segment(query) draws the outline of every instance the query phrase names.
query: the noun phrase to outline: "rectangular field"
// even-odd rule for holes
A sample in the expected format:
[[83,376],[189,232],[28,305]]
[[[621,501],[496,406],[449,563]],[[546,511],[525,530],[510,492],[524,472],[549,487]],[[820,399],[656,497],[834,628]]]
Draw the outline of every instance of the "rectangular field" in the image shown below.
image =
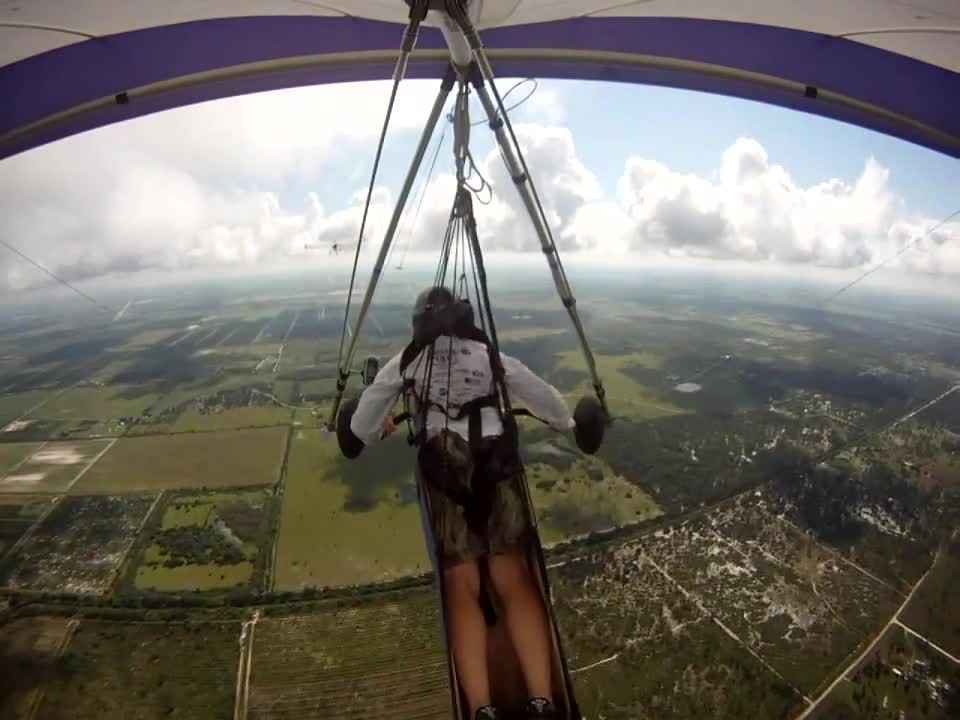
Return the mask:
[[140,590],[169,591],[204,591],[250,586],[265,564],[261,556],[269,550],[269,531],[274,497],[272,490],[251,490],[231,493],[184,493],[164,498],[161,505],[151,518],[127,564],[135,587]]
[[427,571],[429,567],[412,478],[413,454],[402,438],[396,437],[367,449],[356,461],[345,461],[341,458],[335,440],[318,430],[298,429],[293,434],[284,490],[274,575],[274,590],[283,590],[367,583]]
[[251,672],[247,720],[325,720],[390,717],[444,720],[450,717],[451,707],[446,661],[440,636],[434,591],[427,587],[329,603],[309,615],[262,619],[254,628]]
[[16,620],[0,628],[0,716],[6,720],[33,720],[37,704],[41,701],[45,684],[59,671],[56,662],[76,625],[76,621],[59,618],[36,617]]
[[9,423],[26,414],[32,409],[39,409],[43,404],[56,396],[57,392],[46,390],[36,390],[0,395],[0,431],[6,429]]
[[239,655],[239,623],[202,623],[131,624],[82,621],[69,644],[63,658],[64,672],[57,673],[47,684],[36,720],[72,720],[76,718],[96,718],[100,720],[142,720],[157,718],[178,718],[182,720],[232,720]]
[[0,495],[0,559],[6,554],[47,509],[55,499],[48,496],[10,495]]
[[41,443],[0,443],[0,479],[8,473],[15,469],[17,465],[27,458],[30,454],[41,446]]
[[93,463],[110,447],[111,439],[70,442],[50,442],[38,447],[5,476],[0,477],[0,492],[55,493],[66,492],[81,473]]
[[107,386],[105,387],[81,387],[69,389],[31,413],[31,417],[51,418],[60,420],[89,419],[105,419],[131,417],[138,417],[159,397],[154,394],[135,395],[136,389],[132,386]]
[[172,433],[250,428],[261,427],[268,427],[289,424],[292,410],[277,406],[266,406],[264,407],[243,407],[227,409],[217,412],[202,413],[193,406],[180,415],[170,429]]
[[265,429],[120,438],[115,445],[72,489],[73,494],[107,494],[141,492],[186,488],[209,488],[266,485],[277,482],[285,448],[287,427]]
[[28,539],[4,562],[0,574],[0,584],[6,587],[44,591],[88,593],[104,593],[114,579],[114,572],[132,543],[136,532],[156,497],[152,495],[112,497],[68,497],[63,499],[32,532]]

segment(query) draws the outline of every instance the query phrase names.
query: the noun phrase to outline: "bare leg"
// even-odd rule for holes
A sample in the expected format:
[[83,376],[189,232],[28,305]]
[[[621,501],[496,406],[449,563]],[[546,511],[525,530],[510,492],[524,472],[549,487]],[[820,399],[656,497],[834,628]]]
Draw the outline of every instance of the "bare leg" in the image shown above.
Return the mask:
[[498,555],[490,558],[491,576],[505,611],[507,627],[514,645],[525,679],[529,696],[552,699],[551,665],[549,631],[546,614],[540,595],[535,585],[524,556],[514,553],[505,555]]
[[447,608],[449,616],[449,638],[456,666],[458,680],[470,708],[470,718],[474,716],[478,708],[489,705],[491,701],[487,664],[487,629],[479,602],[480,585],[478,568],[476,562],[465,562],[444,569],[444,577]]

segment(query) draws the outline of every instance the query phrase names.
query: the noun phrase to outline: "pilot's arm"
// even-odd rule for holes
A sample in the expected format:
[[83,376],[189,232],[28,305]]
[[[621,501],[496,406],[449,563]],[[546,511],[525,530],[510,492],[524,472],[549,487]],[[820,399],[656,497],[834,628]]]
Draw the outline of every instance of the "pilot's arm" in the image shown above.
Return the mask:
[[365,388],[361,395],[357,409],[351,419],[350,427],[353,434],[366,444],[379,440],[384,427],[384,423],[398,399],[403,389],[403,379],[400,373],[401,354],[398,354],[379,370],[372,384]]
[[501,353],[501,361],[504,367],[506,384],[511,397],[519,400],[535,415],[545,421],[554,429],[562,431],[574,428],[575,423],[565,400],[558,390],[535,374],[520,361],[507,355]]

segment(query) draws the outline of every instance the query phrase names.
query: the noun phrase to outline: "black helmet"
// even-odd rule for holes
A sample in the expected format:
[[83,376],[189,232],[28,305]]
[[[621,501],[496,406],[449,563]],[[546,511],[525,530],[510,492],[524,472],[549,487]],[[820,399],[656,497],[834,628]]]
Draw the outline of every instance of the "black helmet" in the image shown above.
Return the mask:
[[422,291],[417,297],[413,311],[412,320],[414,340],[418,346],[426,346],[435,341],[437,337],[446,334],[458,334],[473,326],[474,319],[472,307],[468,299],[457,300],[452,292],[444,286],[433,286]]

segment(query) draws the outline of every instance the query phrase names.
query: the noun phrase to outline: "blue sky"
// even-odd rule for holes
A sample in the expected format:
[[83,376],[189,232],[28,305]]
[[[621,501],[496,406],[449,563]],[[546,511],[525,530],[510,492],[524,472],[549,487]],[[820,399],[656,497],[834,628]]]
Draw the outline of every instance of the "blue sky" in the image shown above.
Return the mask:
[[[512,114],[528,153],[531,170],[566,252],[644,267],[656,261],[736,262],[856,274],[885,258],[960,207],[960,162],[919,146],[825,118],[733,98],[648,86],[578,81],[541,81],[535,96]],[[390,84],[386,82],[321,86],[249,95],[187,107],[105,127],[41,147],[0,163],[0,235],[61,274],[74,278],[157,269],[260,267],[272,261],[304,262],[305,243],[354,243],[361,213],[354,198],[365,191]],[[380,237],[438,84],[434,81],[410,81],[402,86],[378,184],[385,188],[371,214],[368,237]],[[494,204],[477,215],[492,252],[538,249],[484,124],[472,130],[473,154],[495,186]],[[953,222],[893,264],[925,283],[933,275],[949,285],[960,275],[960,222]],[[434,253],[453,199],[449,176],[452,168],[449,132],[422,216],[409,241],[412,248]],[[45,282],[44,277],[9,254],[0,254],[0,292]],[[312,261],[335,262],[323,252]],[[501,79],[501,93],[516,81]]]
[[717,168],[721,153],[739,136],[753,137],[765,147],[772,161],[784,165],[799,185],[808,186],[835,176],[852,182],[861,172],[869,155],[891,170],[891,185],[913,208],[927,214],[945,216],[960,207],[960,163],[956,159],[886,135],[822,117],[752,101],[704,93],[646,86],[571,81],[542,83],[545,88],[556,90],[567,113],[567,124],[575,130],[579,152],[590,159],[590,165],[604,183],[622,172],[624,155],[636,155],[661,160],[675,170],[706,176]]
[[[597,176],[606,193],[613,195],[627,157],[637,156],[662,162],[674,171],[708,177],[718,169],[721,155],[738,137],[753,137],[767,150],[771,162],[783,165],[798,184],[807,187],[835,177],[852,183],[862,172],[869,156],[890,170],[890,186],[916,212],[941,218],[960,208],[960,196],[953,189],[960,188],[960,162],[948,156],[884,134],[834,120],[758,102],[699,92],[630,84],[580,81],[540,80],[537,92],[553,96],[563,110],[560,124],[572,130],[578,155]],[[398,188],[419,133],[409,128],[390,132],[381,171],[384,184]],[[345,202],[351,193],[338,178],[329,177],[317,188],[322,196],[337,204]],[[373,142],[365,148],[344,147],[343,163],[350,159],[368,173],[375,149]],[[490,134],[484,125],[472,131],[479,155],[491,147]],[[516,119],[542,122],[544,117],[523,107],[516,111]],[[437,169],[449,168],[449,135]],[[498,82],[502,93],[517,80],[504,78]],[[295,184],[285,190],[297,196],[305,189]],[[479,107],[474,103],[471,110],[479,120]],[[528,91],[522,87],[517,94],[522,97]]]

